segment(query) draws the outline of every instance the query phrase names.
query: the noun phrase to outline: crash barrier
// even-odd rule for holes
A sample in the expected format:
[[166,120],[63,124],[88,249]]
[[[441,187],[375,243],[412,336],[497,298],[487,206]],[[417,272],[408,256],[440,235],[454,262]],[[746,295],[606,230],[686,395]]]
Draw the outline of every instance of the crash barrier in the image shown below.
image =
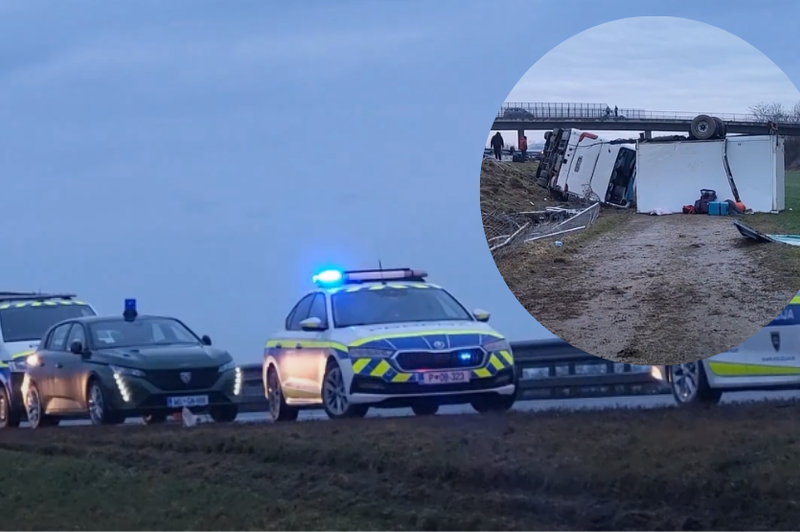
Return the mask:
[[[519,400],[535,400],[600,397],[615,397],[669,393],[669,389],[664,383],[653,378],[650,367],[611,362],[584,352],[559,339],[511,342],[516,367],[519,377]],[[242,365],[243,379],[243,394],[241,410],[245,412],[267,411],[268,404],[265,398],[262,377],[262,366],[257,364]]]

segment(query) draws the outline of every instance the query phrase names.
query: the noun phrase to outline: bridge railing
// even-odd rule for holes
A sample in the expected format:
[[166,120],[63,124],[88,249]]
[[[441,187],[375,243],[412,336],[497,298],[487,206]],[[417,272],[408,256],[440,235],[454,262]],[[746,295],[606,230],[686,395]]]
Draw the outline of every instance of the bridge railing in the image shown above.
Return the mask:
[[[568,119],[604,119],[608,117],[607,110],[610,107],[606,104],[554,103],[534,103],[526,102],[522,103],[506,102],[501,108],[496,118],[506,120],[529,120]],[[629,120],[677,120],[684,121],[691,120],[700,114],[706,114],[717,117],[727,122],[754,123],[761,124],[766,121],[751,114],[745,114],[684,112],[680,111],[651,111],[642,109],[620,108],[618,112],[619,116]],[[615,118],[612,107],[611,118]],[[779,123],[799,123],[797,121]]]
[[[653,378],[650,373],[650,366],[639,366],[613,362],[585,353],[560,339],[512,342],[511,344],[519,377],[519,400],[541,400],[570,398],[615,397],[669,393],[669,389],[664,383]],[[264,396],[264,387],[262,377],[262,366],[258,364],[242,365],[243,375],[242,412],[256,412],[268,410],[268,403]]]

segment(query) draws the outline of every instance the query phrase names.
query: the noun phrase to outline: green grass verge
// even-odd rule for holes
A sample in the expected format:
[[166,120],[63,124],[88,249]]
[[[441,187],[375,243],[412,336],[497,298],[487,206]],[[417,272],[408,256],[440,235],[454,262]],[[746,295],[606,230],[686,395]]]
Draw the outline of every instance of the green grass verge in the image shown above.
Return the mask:
[[800,405],[723,405],[715,409],[569,412],[483,416],[350,420],[279,425],[172,427],[91,427],[4,431],[0,435],[0,502],[3,508],[3,528],[17,530],[301,530],[561,530],[792,529],[800,520],[800,478],[800,441],[795,432]]

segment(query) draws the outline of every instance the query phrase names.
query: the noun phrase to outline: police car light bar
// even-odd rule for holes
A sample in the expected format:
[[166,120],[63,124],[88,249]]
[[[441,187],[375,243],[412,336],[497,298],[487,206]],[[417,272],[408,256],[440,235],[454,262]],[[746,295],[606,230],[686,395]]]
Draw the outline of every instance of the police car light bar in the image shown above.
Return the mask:
[[397,281],[404,280],[409,281],[424,282],[424,278],[428,276],[424,270],[405,268],[399,268],[397,269],[376,269],[344,271],[334,270],[328,270],[321,272],[313,277],[314,283],[320,285],[332,285],[356,283],[382,281]]

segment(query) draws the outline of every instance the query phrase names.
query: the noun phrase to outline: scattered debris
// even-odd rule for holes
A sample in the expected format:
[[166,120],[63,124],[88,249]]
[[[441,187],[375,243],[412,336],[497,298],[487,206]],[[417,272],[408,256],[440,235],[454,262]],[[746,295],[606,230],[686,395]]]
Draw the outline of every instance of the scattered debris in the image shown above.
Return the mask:
[[762,243],[780,243],[795,246],[800,246],[800,235],[790,235],[768,234],[761,232],[750,226],[736,219],[733,223],[742,236],[756,241]]

